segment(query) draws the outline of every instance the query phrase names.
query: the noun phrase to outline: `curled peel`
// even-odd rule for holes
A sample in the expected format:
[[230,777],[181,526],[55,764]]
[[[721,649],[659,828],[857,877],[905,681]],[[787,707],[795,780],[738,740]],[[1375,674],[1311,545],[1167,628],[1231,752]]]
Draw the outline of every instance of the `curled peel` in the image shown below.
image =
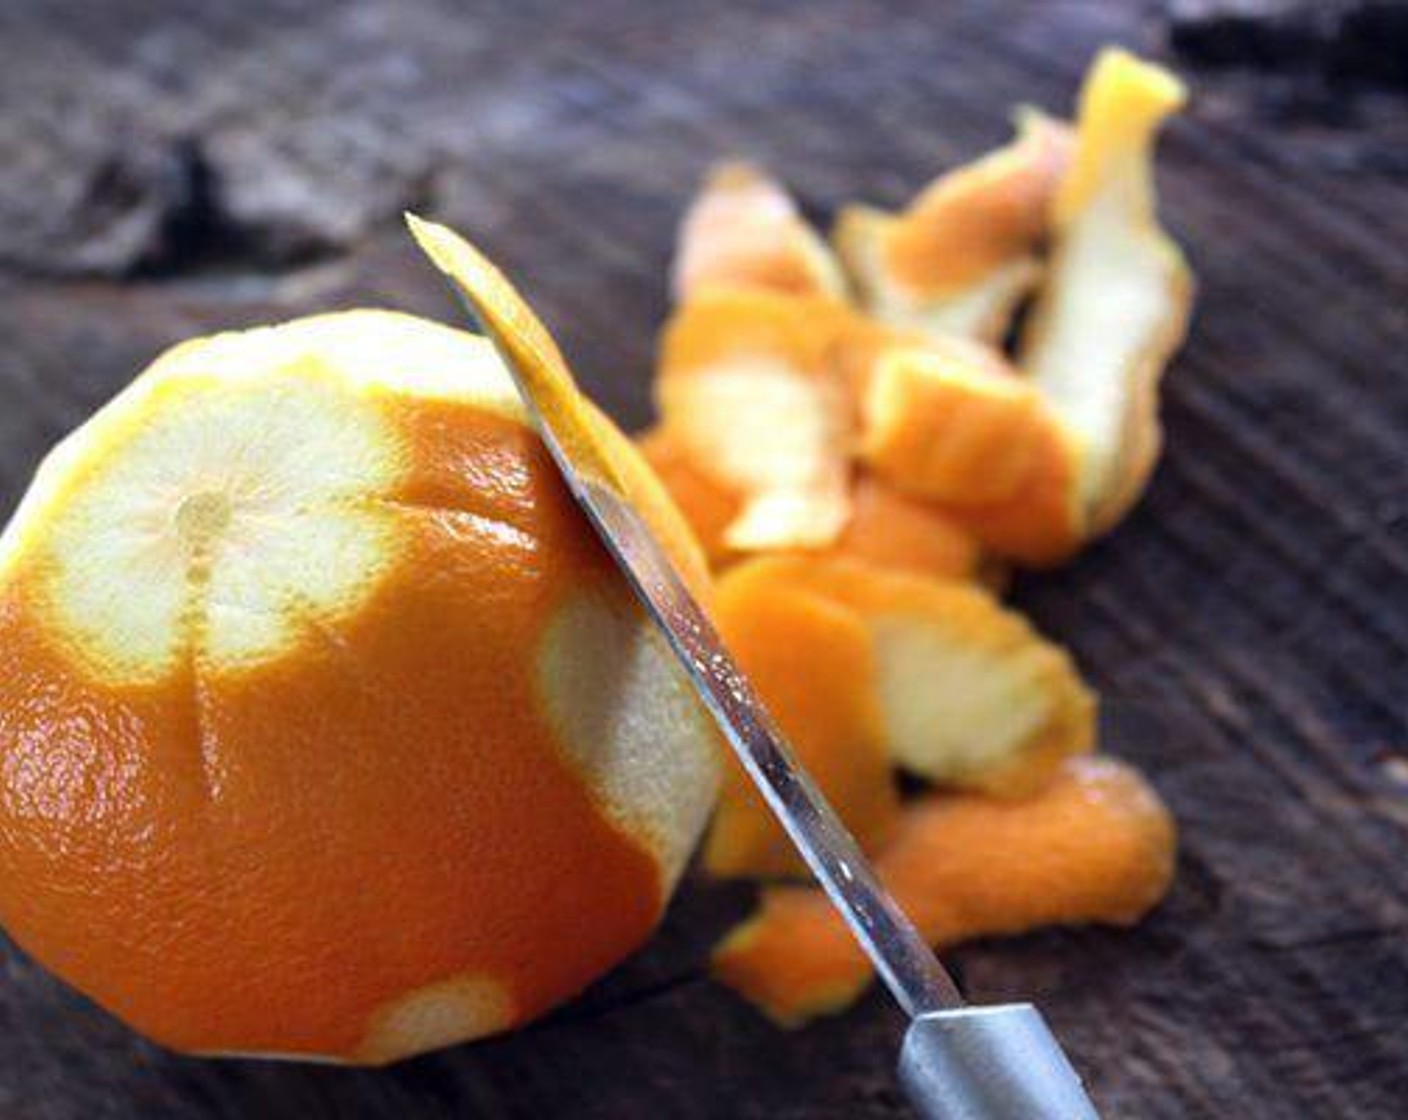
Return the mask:
[[915,500],[870,473],[860,473],[851,492],[851,517],[829,555],[865,561],[880,568],[939,578],[968,579],[980,576],[985,561],[977,537],[957,518],[930,503]]
[[1010,144],[939,178],[922,192],[906,210],[898,215],[858,206],[844,210],[833,235],[837,250],[867,308],[885,322],[920,330],[931,336],[963,335],[991,342],[1000,342],[1019,303],[1039,281],[1042,270],[1039,252],[1047,231],[1049,202],[1069,158],[1070,140],[1067,126],[1031,110],[1018,115],[1017,136]]
[[666,328],[656,389],[662,427],[701,473],[738,495],[741,507],[723,534],[723,545],[737,551],[824,547],[836,542],[849,516],[850,451],[855,423],[846,370],[861,330],[853,313],[839,302],[818,297],[796,297],[761,291],[710,289],[679,309]]
[[[714,612],[721,635],[761,694],[801,760],[863,847],[874,852],[888,840],[898,820],[899,802],[890,771],[874,689],[874,653],[865,622],[843,606],[805,590],[780,587],[756,574],[753,564],[744,564],[724,577],[718,588]],[[731,763],[704,851],[704,867],[715,876],[777,877],[806,874],[801,861],[739,764]]]
[[921,348],[895,348],[882,355],[866,385],[861,402],[861,454],[873,469],[910,493],[951,505],[985,505],[1010,500],[1020,491],[1032,466],[1034,444],[1045,417],[1041,398],[1015,377],[999,353],[961,339],[945,339]]
[[1183,86],[1168,72],[1113,48],[1102,53],[1088,75],[1081,97],[1074,159],[1052,203],[1055,250],[1037,305],[1021,343],[1021,366],[1072,433],[1080,452],[1080,496],[1092,534],[1107,530],[1130,508],[1148,481],[1161,441],[1157,412],[1157,385],[1167,362],[1186,332],[1192,297],[1192,277],[1177,247],[1157,223],[1152,175],[1153,145],[1158,128],[1187,98]]
[[[1014,934],[1049,925],[1134,924],[1166,894],[1173,874],[1177,838],[1171,817],[1156,793],[1133,768],[1103,756],[1068,759],[1052,783],[1027,801],[995,801],[971,794],[930,796],[907,807],[894,839],[877,860],[880,877],[931,943],[941,949],[977,937]],[[727,936],[714,952],[713,967],[716,976],[782,1025],[796,1026],[818,1015],[842,1010],[862,993],[872,977],[869,963],[820,889],[789,887],[765,890],[759,911]]]
[[892,346],[875,363],[860,395],[861,455],[876,472],[902,491],[935,503],[996,555],[1033,565],[1046,565],[1071,555],[1085,532],[1077,491],[1075,445],[1041,393],[1015,375],[1000,354],[983,345],[960,339],[935,340],[923,347]]
[[637,436],[637,447],[690,525],[711,566],[721,566],[733,558],[733,552],[725,543],[725,533],[737,516],[741,503],[737,492],[696,468],[690,457],[670,433],[658,427]]
[[[849,491],[849,518],[834,544],[814,554],[862,559],[879,567],[942,578],[965,579],[981,576],[985,561],[976,535],[958,518],[932,504],[912,498],[868,472],[858,472]],[[669,434],[658,427],[637,437],[638,448],[690,525],[712,567],[719,570],[741,557],[724,543],[724,532],[736,517],[741,503],[738,494],[697,469]]]
[[716,166],[688,209],[680,229],[671,285],[677,302],[682,303],[709,286],[749,287],[795,294],[841,296],[845,290],[842,276],[828,246],[804,220],[785,188],[753,166],[739,161]]
[[[1094,701],[1065,652],[1040,637],[1020,615],[1005,608],[984,588],[956,582],[922,579],[848,559],[780,556],[757,559],[726,574],[718,590],[758,604],[780,591],[804,592],[842,606],[864,623],[874,656],[874,672],[870,680],[890,761],[932,782],[1009,797],[1022,797],[1043,786],[1067,756],[1091,750],[1094,737]],[[784,630],[766,635],[781,648],[798,645]]]

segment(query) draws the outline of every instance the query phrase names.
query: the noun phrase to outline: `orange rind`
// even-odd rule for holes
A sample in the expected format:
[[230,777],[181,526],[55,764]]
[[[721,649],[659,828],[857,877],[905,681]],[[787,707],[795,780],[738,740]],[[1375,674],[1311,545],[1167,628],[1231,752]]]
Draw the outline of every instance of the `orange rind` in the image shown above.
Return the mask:
[[983,345],[954,338],[918,347],[895,344],[881,352],[864,384],[860,401],[860,456],[877,473],[906,494],[933,503],[997,556],[1032,566],[1046,566],[1069,557],[1079,546],[1086,530],[1078,495],[1077,447],[1042,394],[1017,375],[999,353]]
[[[958,518],[930,503],[914,499],[866,471],[858,472],[848,495],[849,517],[834,544],[810,554],[826,556],[848,556],[886,568],[941,578],[980,578],[989,564],[976,535]],[[697,469],[667,432],[657,427],[637,437],[637,446],[698,538],[711,565],[718,571],[743,557],[725,544],[724,533],[737,515],[741,503],[738,495]]]
[[[721,580],[715,602],[715,620],[722,637],[784,731],[796,755],[864,848],[877,851],[890,837],[899,815],[898,797],[891,775],[874,688],[873,648],[866,624],[849,610],[821,596],[755,579],[746,563]],[[704,868],[714,876],[767,878],[805,874],[805,867],[740,765],[733,763],[728,770],[703,855]]]
[[[709,814],[719,761],[716,737],[688,682],[563,486],[501,365],[485,340],[396,313],[356,311],[197,340],[172,349],[49,455],[0,542],[0,890],[0,917],[10,935],[38,960],[144,1033],[179,1050],[379,1063],[519,1025],[581,989],[649,936]],[[638,481],[653,478],[624,439],[583,405],[599,449],[648,517],[660,518]],[[688,533],[656,526],[684,568],[692,564]]]
[[[770,596],[785,590],[821,597],[848,610],[864,624],[871,644],[874,672],[868,683],[877,704],[883,741],[892,762],[934,783],[1010,797],[1026,796],[1050,779],[1064,758],[1093,747],[1095,703],[1067,654],[1038,635],[1020,614],[1003,607],[992,594],[977,585],[920,578],[847,559],[826,559],[804,556],[768,556],[730,570],[719,582],[718,594],[739,603],[765,604]],[[783,629],[755,634],[755,643],[766,639],[782,650],[800,645]]]
[[689,208],[681,225],[672,278],[672,288],[676,302],[683,303],[707,288],[718,286],[752,288],[801,295],[843,296],[844,284],[840,269],[825,241],[809,226],[784,188],[752,165],[742,162],[731,162],[715,167]]
[[860,472],[851,491],[851,515],[834,547],[823,554],[855,559],[883,568],[917,575],[950,579],[980,579],[986,562],[978,537],[958,518],[931,504],[911,497],[868,472]]
[[1151,473],[1162,441],[1157,412],[1158,385],[1166,364],[1186,333],[1192,298],[1192,277],[1179,249],[1157,224],[1152,166],[1154,142],[1159,126],[1186,101],[1185,87],[1170,73],[1120,50],[1108,49],[1097,58],[1081,93],[1074,159],[1052,203],[1054,253],[1034,311],[1020,344],[1020,363],[1034,387],[1043,393],[1073,436],[1080,453],[1080,496],[1090,534],[1106,531],[1136,502]]
[[636,436],[636,442],[642,456],[654,472],[690,526],[711,566],[722,566],[735,555],[725,542],[726,531],[737,517],[741,503],[738,494],[697,468],[670,433],[658,427]]
[[[1176,834],[1172,818],[1154,790],[1132,767],[1103,756],[1068,759],[1054,781],[1027,801],[998,801],[975,795],[932,795],[906,808],[897,834],[877,862],[880,878],[930,943],[941,950],[974,938],[1016,934],[1049,925],[1133,925],[1165,896],[1175,868]],[[873,979],[870,963],[829,901],[817,888],[782,887],[765,890],[758,912],[722,940],[713,957],[714,974],[780,1025],[793,1026],[848,1007]]]
[[1029,110],[1018,116],[1016,137],[1009,145],[937,179],[898,216],[858,205],[843,210],[832,239],[865,308],[885,322],[941,339],[956,335],[999,344],[1020,302],[1031,292],[1042,274],[1040,251],[1046,236],[1049,201],[1069,159],[1070,139],[1066,125]]
[[834,543],[849,519],[850,451],[855,425],[847,372],[861,347],[855,315],[842,303],[818,297],[799,297],[761,291],[711,289],[676,311],[666,328],[656,389],[661,426],[697,470],[740,497],[740,510],[721,535],[724,547],[740,552],[787,548],[821,548]]

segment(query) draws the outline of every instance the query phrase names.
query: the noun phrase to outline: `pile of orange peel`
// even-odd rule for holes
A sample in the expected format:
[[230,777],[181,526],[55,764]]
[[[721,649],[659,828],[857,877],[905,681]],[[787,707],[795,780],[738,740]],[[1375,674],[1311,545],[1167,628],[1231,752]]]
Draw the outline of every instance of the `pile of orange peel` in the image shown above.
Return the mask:
[[[663,334],[655,389],[660,421],[638,442],[699,537],[712,566],[717,625],[821,787],[876,862],[883,880],[936,946],[1059,923],[1133,924],[1162,898],[1173,876],[1175,831],[1166,807],[1135,769],[1095,751],[1097,702],[1070,657],[997,597],[1009,570],[1062,564],[1120,521],[1144,490],[1160,448],[1157,384],[1186,331],[1193,290],[1188,266],[1156,219],[1152,166],[1157,129],[1186,99],[1180,82],[1161,68],[1111,48],[1089,70],[1073,124],[1023,109],[1010,144],[941,176],[897,214],[859,206],[843,209],[830,243],[808,225],[784,187],[753,167],[733,162],[711,173],[683,220],[672,279],[675,307]],[[713,955],[716,975],[778,1022],[791,1025],[850,1005],[872,979],[866,961],[817,887],[772,881],[803,878],[803,868],[741,770],[732,770],[705,846],[704,867],[715,876],[767,880],[757,913],[725,938]],[[919,780],[924,792],[903,798],[896,771]]]

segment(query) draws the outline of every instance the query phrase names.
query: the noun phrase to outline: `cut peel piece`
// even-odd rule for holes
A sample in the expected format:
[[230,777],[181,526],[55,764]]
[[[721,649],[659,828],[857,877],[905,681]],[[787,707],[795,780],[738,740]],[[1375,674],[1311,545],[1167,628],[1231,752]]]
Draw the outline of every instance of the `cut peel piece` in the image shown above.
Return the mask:
[[[997,801],[970,794],[930,796],[906,808],[897,835],[876,862],[880,878],[931,944],[940,950],[973,938],[1021,933],[1044,926],[1089,924],[1134,925],[1162,899],[1172,881],[1177,839],[1172,818],[1154,790],[1133,767],[1103,756],[1068,759],[1054,781],[1028,801]],[[779,1024],[791,1027],[851,1005],[873,978],[869,961],[819,888],[787,887],[765,890],[759,910],[722,940],[712,959],[716,976]]]
[[976,535],[957,518],[930,503],[915,500],[867,471],[859,474],[851,492],[851,517],[834,547],[822,555],[853,558],[882,568],[922,576],[962,580],[979,578],[984,570],[984,555]]
[[[932,580],[884,570],[856,560],[790,556],[757,558],[728,572],[719,583],[719,595],[745,595],[757,604],[782,591],[815,595],[847,608],[866,625],[874,656],[873,688],[890,761],[931,782],[1006,797],[1025,797],[1046,783],[1068,756],[1091,750],[1095,739],[1095,701],[1066,653],[1037,634],[1021,615],[1005,608],[985,588],[953,581]],[[783,631],[768,634],[780,646],[798,645]]]
[[998,351],[961,339],[946,339],[921,348],[893,348],[880,357],[864,387],[861,402],[861,456],[875,471],[912,494],[951,505],[988,505],[1013,499],[1025,484],[1032,465],[1035,444],[1048,420],[1041,398],[1014,375]]
[[723,545],[737,551],[824,547],[835,542],[847,522],[854,419],[847,372],[863,330],[856,315],[838,301],[755,291],[712,289],[681,308],[666,327],[656,391],[662,427],[701,473],[740,496],[739,512],[723,532]]
[[801,216],[792,198],[781,185],[749,163],[736,161],[718,165],[709,175],[681,223],[672,276],[672,289],[676,302],[683,303],[710,286],[756,288],[802,295],[842,296],[845,290],[844,279],[828,245]]
[[[859,471],[850,490],[848,521],[833,545],[808,555],[849,557],[889,569],[938,578],[983,579],[992,558],[985,557],[977,536],[957,517],[929,503],[909,497],[871,473]],[[738,493],[720,484],[697,469],[668,433],[657,427],[637,437],[638,448],[688,522],[713,569],[720,571],[743,557],[725,544],[724,533],[736,516],[741,503]]]
[[1157,412],[1158,384],[1167,362],[1186,334],[1192,299],[1192,276],[1177,246],[1161,229],[1156,219],[1152,161],[1156,130],[1186,99],[1185,89],[1173,74],[1112,48],[1099,55],[1082,89],[1074,159],[1053,201],[1054,253],[1037,305],[1020,344],[1020,364],[1074,436],[1081,454],[1080,496],[1091,534],[1107,531],[1127,512],[1147,484],[1162,441]]
[[1023,379],[1015,376],[1001,355],[985,346],[957,338],[918,347],[893,346],[880,354],[863,386],[860,399],[861,455],[874,471],[903,492],[934,502],[995,555],[1031,566],[1046,566],[1073,555],[1085,535],[1078,497],[1076,449],[1069,435],[1041,394]]
[[738,494],[698,469],[670,433],[658,427],[636,436],[637,447],[689,524],[711,566],[722,566],[735,555],[725,542],[725,533],[737,516],[741,502]]
[[[820,596],[753,579],[746,564],[720,582],[714,613],[721,635],[779,723],[799,759],[865,850],[876,851],[890,838],[899,816],[899,803],[884,744],[875,692],[872,642],[864,622],[851,611]],[[740,765],[732,759],[702,857],[707,871],[715,876],[765,878],[805,875],[805,866]]]
[[1039,281],[1042,271],[1039,251],[1046,236],[1049,202],[1070,157],[1069,127],[1030,109],[1017,114],[1017,137],[1006,146],[938,178],[899,215],[857,205],[843,210],[832,239],[865,307],[886,323],[919,330],[929,337],[965,336],[993,343],[1001,341],[1019,304]]

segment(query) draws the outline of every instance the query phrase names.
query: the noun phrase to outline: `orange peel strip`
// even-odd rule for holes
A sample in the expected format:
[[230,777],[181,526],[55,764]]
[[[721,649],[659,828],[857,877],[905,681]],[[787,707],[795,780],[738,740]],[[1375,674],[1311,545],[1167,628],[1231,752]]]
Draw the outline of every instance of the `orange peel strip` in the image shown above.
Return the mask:
[[841,296],[845,289],[840,269],[825,241],[807,224],[785,188],[747,162],[729,162],[714,168],[690,206],[681,225],[671,284],[676,301],[682,303],[709,286],[753,287],[795,294]]
[[851,517],[833,549],[824,554],[861,560],[886,569],[939,578],[960,579],[979,578],[985,561],[977,537],[960,519],[930,503],[915,500],[872,474],[862,473],[857,479],[851,494]]
[[[874,475],[860,473],[850,491],[850,517],[834,545],[814,555],[847,556],[885,568],[941,578],[965,579],[981,577],[986,561],[977,537],[959,518],[929,503],[911,498]],[[637,437],[637,446],[693,529],[711,565],[718,570],[741,558],[724,543],[724,532],[737,515],[741,503],[738,494],[699,471],[666,431],[656,428]]]
[[[1024,797],[1047,783],[1066,757],[1093,748],[1095,702],[1065,651],[1043,639],[1019,613],[1005,608],[985,588],[957,582],[925,579],[874,567],[860,561],[799,556],[775,556],[756,559],[724,575],[718,594],[725,595],[730,584],[744,584],[754,603],[785,590],[814,594],[846,607],[864,621],[874,647],[874,691],[890,759],[906,769],[933,782],[1009,797]],[[767,635],[778,647],[800,646],[784,631]]]
[[922,347],[892,346],[881,354],[863,385],[860,406],[862,455],[871,468],[904,492],[937,503],[996,555],[1034,566],[1047,565],[1072,555],[1083,538],[1085,528],[1078,499],[1076,445],[1040,392],[1014,374],[1000,353],[963,339],[947,339]]
[[1127,512],[1147,484],[1162,441],[1157,412],[1158,384],[1166,364],[1186,334],[1193,288],[1190,272],[1176,244],[1162,231],[1156,219],[1152,166],[1155,137],[1160,125],[1186,101],[1186,90],[1171,73],[1118,49],[1107,49],[1095,61],[1081,93],[1075,157],[1052,204],[1055,252],[1037,305],[1021,343],[1021,365],[1075,437],[1081,456],[1080,496],[1093,534],[1107,530]]
[[[1126,926],[1136,923],[1162,899],[1173,877],[1176,843],[1175,825],[1157,794],[1132,767],[1104,756],[1069,759],[1054,782],[1029,801],[1001,802],[972,795],[932,796],[907,808],[897,836],[877,861],[880,877],[931,943],[941,949],[978,937],[1016,934],[1044,926],[1097,923]],[[759,910],[722,940],[713,957],[714,975],[781,1025],[797,1026],[816,1016],[845,1009],[864,991],[872,976],[870,964],[824,895],[816,888],[788,887],[765,890]]]
[[958,335],[1000,342],[1017,306],[1038,282],[1042,270],[1038,252],[1046,234],[1048,204],[1070,156],[1069,128],[1032,110],[1018,114],[1016,138],[1010,144],[938,178],[898,216],[858,205],[843,210],[832,239],[866,307],[884,321],[940,337]]
[[699,471],[740,496],[740,510],[723,533],[723,545],[737,551],[824,547],[834,543],[847,522],[853,418],[846,367],[858,328],[856,317],[845,305],[832,300],[739,289],[710,289],[681,308],[666,327],[656,390],[662,425]]
[[[716,598],[716,621],[724,639],[782,727],[799,758],[864,848],[874,852],[890,838],[900,810],[874,693],[874,653],[866,625],[854,612],[821,596],[776,585],[746,563],[721,579]],[[777,877],[805,874],[805,868],[742,768],[735,762],[729,765],[717,812],[704,849],[704,867],[715,876]]]
[[669,493],[675,504],[689,523],[712,567],[720,566],[733,556],[724,539],[727,528],[737,517],[741,502],[737,493],[716,481],[698,469],[670,433],[658,427],[636,436],[638,450]]

